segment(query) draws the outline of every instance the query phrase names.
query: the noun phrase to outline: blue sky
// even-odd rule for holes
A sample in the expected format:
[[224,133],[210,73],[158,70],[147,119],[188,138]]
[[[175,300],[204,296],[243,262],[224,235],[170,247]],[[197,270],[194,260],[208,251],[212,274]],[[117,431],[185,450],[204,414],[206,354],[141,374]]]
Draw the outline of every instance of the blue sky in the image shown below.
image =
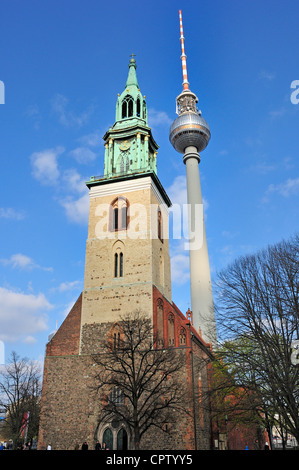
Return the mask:
[[[0,104],[0,162],[1,168],[0,204],[0,339],[5,347],[5,358],[13,350],[32,359],[42,360],[48,336],[60,325],[69,309],[83,289],[85,246],[87,235],[88,191],[83,183],[91,176],[103,174],[104,150],[102,136],[114,122],[117,94],[124,90],[130,54],[136,54],[137,74],[141,92],[146,95],[153,135],[159,146],[158,176],[174,203],[185,198],[185,169],[181,156],[174,151],[168,140],[169,126],[175,118],[175,98],[182,90],[178,10],[182,9],[190,89],[199,96],[199,106],[211,129],[211,141],[203,153],[200,168],[212,278],[237,256],[249,253],[293,235],[298,228],[298,202],[299,186],[298,151],[299,105],[291,103],[291,83],[299,78],[297,46],[299,42],[298,18],[299,6],[298,1],[234,0],[187,1],[167,0],[163,1],[123,2],[116,0],[111,4],[93,0],[51,0],[45,1],[1,0],[0,39],[1,46],[0,79],[5,84],[5,104]],[[188,269],[188,254],[179,242],[171,242],[173,301],[185,312],[190,304]]]

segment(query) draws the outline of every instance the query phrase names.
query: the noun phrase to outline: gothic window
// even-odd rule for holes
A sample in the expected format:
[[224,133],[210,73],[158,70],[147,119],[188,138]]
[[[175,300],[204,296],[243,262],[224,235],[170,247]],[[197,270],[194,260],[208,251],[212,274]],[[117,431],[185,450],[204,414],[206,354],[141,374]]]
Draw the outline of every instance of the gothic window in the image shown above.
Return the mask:
[[110,352],[114,350],[120,349],[122,345],[123,333],[121,327],[117,323],[113,325],[113,326],[109,333],[108,338],[108,343]]
[[126,95],[124,98],[122,105],[122,119],[123,119],[134,116],[133,115],[133,99],[130,95]]
[[164,285],[164,255],[161,247],[159,257],[159,267],[160,283],[163,287]]
[[114,256],[114,277],[118,277],[118,253],[115,253]]
[[157,306],[157,346],[159,347],[163,347],[164,343],[164,330],[163,311],[163,302],[160,300],[159,299]]
[[162,225],[162,214],[160,208],[158,210],[157,220],[158,232],[158,238],[163,242]]
[[119,254],[119,277],[123,277],[123,254],[121,251]]
[[128,448],[128,438],[126,430],[123,428],[122,428],[118,431],[117,436],[117,450],[127,450]]
[[172,314],[170,314],[168,318],[168,344],[169,346],[173,346],[175,345],[174,336],[174,315]]
[[146,119],[146,103],[147,102],[143,101],[143,119]]
[[121,159],[120,168],[120,173],[124,173],[124,158],[122,155]]
[[140,117],[141,111],[140,99],[138,96],[137,101],[137,113],[136,111],[137,117]]
[[117,251],[114,255],[114,277],[116,278],[123,277],[124,273],[124,256],[122,252]]
[[124,155],[123,154],[120,158],[119,172],[122,174],[127,173],[129,170],[129,160],[128,156]]
[[109,397],[109,401],[115,405],[123,405],[124,403],[124,395],[120,388],[118,387],[114,387],[112,391],[110,392]]
[[111,423],[107,423],[100,427],[98,431],[98,436],[99,440],[102,444],[102,449],[111,450],[129,450],[130,436],[129,431],[126,427],[124,423],[115,418],[116,419],[112,419]]
[[111,203],[110,210],[110,230],[113,231],[125,230],[127,229],[128,221],[128,201],[123,197],[118,197]]
[[181,328],[179,338],[179,345],[181,346],[185,346],[186,344],[186,332],[184,328]]
[[104,431],[103,438],[103,443],[105,446],[107,450],[113,449],[113,436],[112,432],[110,428],[108,428]]

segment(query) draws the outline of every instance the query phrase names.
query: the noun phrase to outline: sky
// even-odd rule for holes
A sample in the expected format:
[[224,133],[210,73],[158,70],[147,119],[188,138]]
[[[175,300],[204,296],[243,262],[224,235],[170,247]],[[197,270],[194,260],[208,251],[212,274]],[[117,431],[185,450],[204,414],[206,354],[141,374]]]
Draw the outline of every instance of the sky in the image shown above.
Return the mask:
[[[175,151],[169,141],[169,128],[175,117],[175,99],[182,90],[182,79],[179,22],[179,8],[182,12],[190,89],[199,97],[199,107],[211,130],[211,140],[201,156],[200,171],[212,281],[217,280],[217,273],[239,256],[249,254],[294,235],[298,228],[299,170],[298,166],[299,130],[299,81],[298,52],[299,34],[298,23],[299,1],[239,0],[151,0],[107,3],[96,0],[0,0],[0,172],[0,362],[7,361],[12,351],[42,363],[48,336],[58,328],[83,289],[88,216],[88,190],[85,183],[91,176],[103,174],[104,154],[103,135],[114,122],[117,94],[123,91],[127,77],[130,55],[135,54],[138,82],[147,102],[150,128],[158,145],[158,176],[174,204],[186,201],[186,178],[182,155]],[[184,313],[190,305],[189,266],[188,254],[181,240],[170,240],[173,300]]]

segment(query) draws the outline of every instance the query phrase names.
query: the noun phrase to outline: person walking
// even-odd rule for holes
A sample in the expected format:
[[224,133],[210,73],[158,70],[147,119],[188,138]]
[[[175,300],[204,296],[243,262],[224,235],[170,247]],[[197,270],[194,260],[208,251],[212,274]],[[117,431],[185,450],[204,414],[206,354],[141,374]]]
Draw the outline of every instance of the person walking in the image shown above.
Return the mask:
[[97,440],[96,444],[95,445],[95,450],[101,450],[101,445],[99,441]]

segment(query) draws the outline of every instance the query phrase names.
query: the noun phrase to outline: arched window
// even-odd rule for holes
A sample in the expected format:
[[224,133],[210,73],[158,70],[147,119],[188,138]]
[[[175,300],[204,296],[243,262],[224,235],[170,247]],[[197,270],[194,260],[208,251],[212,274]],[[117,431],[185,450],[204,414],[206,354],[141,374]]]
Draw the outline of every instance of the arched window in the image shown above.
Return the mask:
[[169,346],[173,346],[175,345],[174,336],[174,315],[171,313],[168,317],[168,344]]
[[131,437],[129,428],[115,416],[110,422],[103,423],[98,429],[97,434],[98,439],[102,444],[102,449],[111,450],[128,450],[130,447],[130,441]]
[[115,324],[114,324],[109,333],[108,337],[108,341],[109,351],[111,352],[120,348],[121,348],[122,344],[123,336],[123,332],[119,324],[117,323]]
[[141,111],[140,99],[138,96],[137,101],[137,106],[136,111],[137,117],[140,117]]
[[181,346],[185,346],[186,344],[186,332],[184,328],[181,328],[179,338],[179,345]]
[[119,277],[123,277],[123,254],[124,253],[120,252],[119,257]]
[[123,277],[124,273],[124,256],[122,252],[116,252],[114,255],[114,277],[116,278]]
[[114,387],[112,391],[110,392],[109,397],[109,401],[115,405],[123,405],[124,403],[124,395],[122,391],[119,387]]
[[125,245],[122,240],[117,240],[114,244],[112,248],[111,257],[112,266],[111,269],[112,273],[112,277],[116,278],[120,278],[124,277],[125,273]]
[[105,446],[107,450],[109,450],[113,449],[113,436],[112,432],[110,428],[108,428],[104,431],[103,438],[103,442],[102,442]]
[[117,450],[127,450],[128,448],[128,438],[126,430],[123,428],[122,428],[118,431],[117,438]]
[[124,173],[128,173],[129,169],[129,165],[130,165],[128,156],[124,155],[121,155],[119,163],[119,173],[124,174]]
[[123,119],[134,116],[133,115],[133,100],[132,96],[128,95],[126,95],[123,100],[122,105],[122,119]]
[[118,277],[118,272],[119,272],[118,268],[119,264],[118,257],[118,253],[115,253],[114,256],[114,277]]
[[159,268],[160,282],[161,286],[164,286],[164,256],[162,248],[160,248],[159,259]]
[[159,347],[163,347],[164,343],[164,328],[163,309],[163,304],[162,300],[159,299],[157,305],[157,346]]
[[128,209],[129,205],[127,199],[123,197],[118,197],[111,203],[110,210],[110,230],[113,231],[126,230],[128,225]]
[[157,220],[158,236],[159,239],[163,242],[162,224],[162,214],[160,208],[158,209]]

